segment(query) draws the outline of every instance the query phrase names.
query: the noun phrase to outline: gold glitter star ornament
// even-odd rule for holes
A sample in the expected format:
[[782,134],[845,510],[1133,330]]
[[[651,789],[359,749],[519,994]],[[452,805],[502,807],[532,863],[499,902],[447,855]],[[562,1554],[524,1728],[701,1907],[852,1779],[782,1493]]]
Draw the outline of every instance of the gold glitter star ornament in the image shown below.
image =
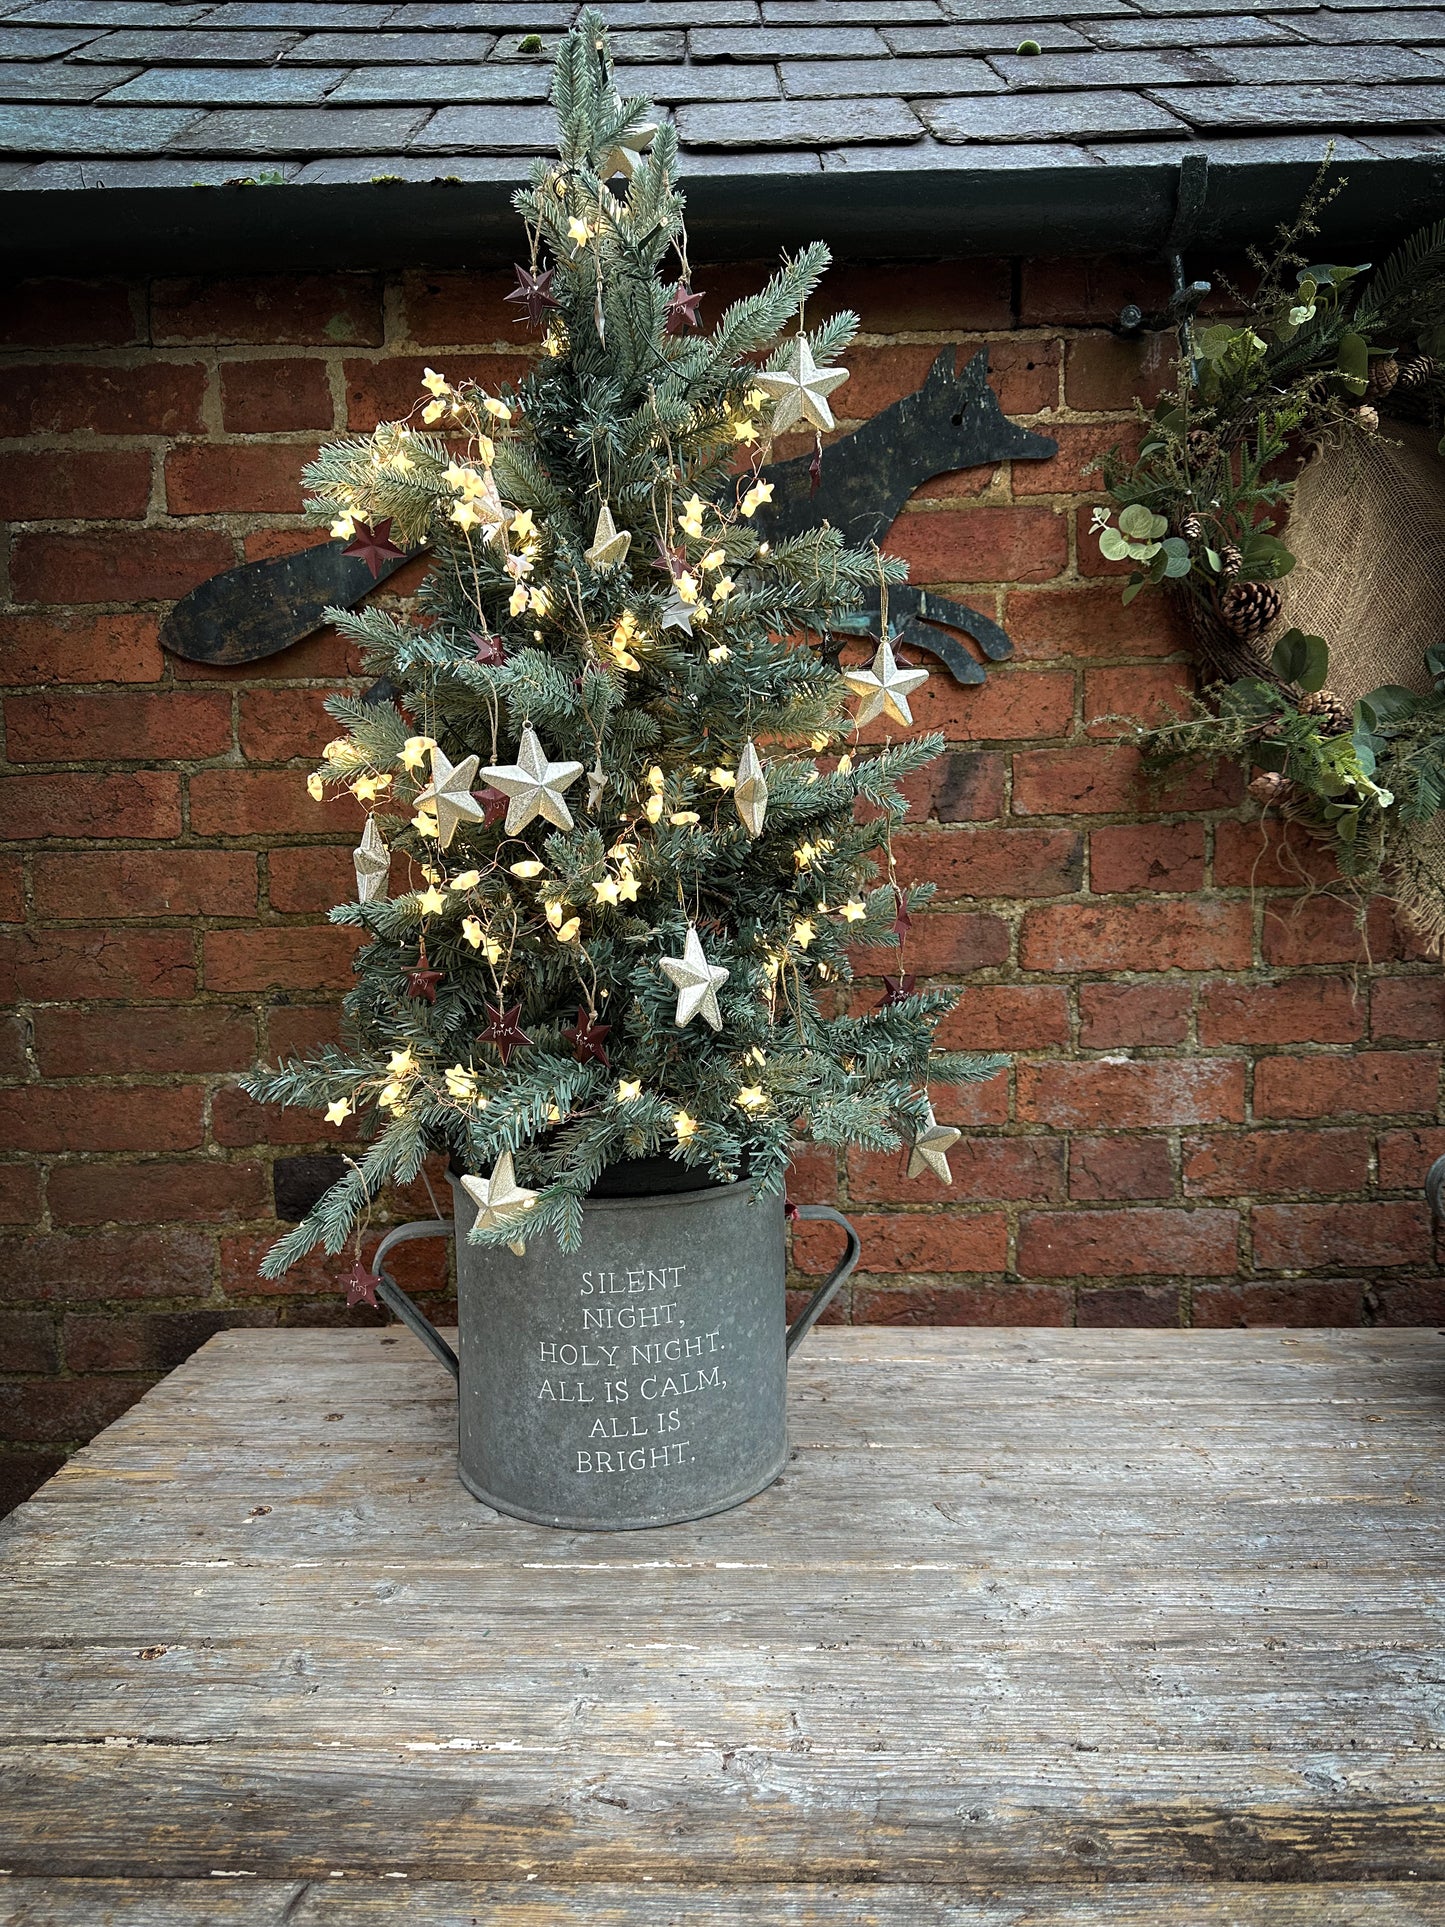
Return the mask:
[[490,1178],[464,1174],[460,1180],[461,1187],[476,1206],[475,1229],[492,1230],[503,1227],[535,1206],[538,1193],[516,1184],[512,1153],[506,1150],[500,1154]]
[[832,367],[819,368],[814,361],[806,336],[800,332],[791,341],[779,366],[759,373],[754,377],[756,386],[773,401],[772,429],[775,434],[784,432],[801,421],[822,433],[834,428],[834,418],[826,397],[849,378],[847,369]]
[[733,794],[738,814],[749,835],[755,839],[762,834],[769,794],[764,767],[753,742],[748,740],[739,757]]
[[386,901],[391,854],[382,836],[375,818],[369,816],[360,842],[353,854],[357,885],[357,900],[362,903]]
[[585,552],[586,560],[597,570],[610,569],[619,565],[626,558],[633,539],[628,531],[617,532],[609,503],[604,502],[600,507],[593,542]]
[[427,807],[436,816],[438,841],[446,849],[460,824],[484,820],[484,810],[470,792],[476,777],[479,758],[474,754],[453,765],[439,747],[431,745],[432,782],[418,794],[415,801],[418,812]]
[[920,1176],[926,1168],[945,1184],[951,1184],[952,1176],[946,1153],[960,1140],[962,1133],[956,1128],[938,1124],[931,1105],[927,1107],[923,1126],[915,1137],[906,1176],[910,1179]]
[[842,672],[849,689],[861,698],[856,717],[858,727],[864,727],[883,712],[903,726],[911,727],[914,721],[908,698],[928,680],[928,671],[899,665],[895,660],[890,642],[885,639],[880,643],[870,666],[845,667]]
[[517,762],[513,765],[488,767],[481,772],[489,783],[509,798],[505,827],[506,833],[512,836],[538,816],[560,830],[572,829],[574,823],[562,793],[584,773],[579,761],[549,762],[532,727],[525,726],[520,736]]
[[728,980],[730,973],[726,968],[713,966],[708,962],[695,927],[689,926],[685,938],[684,953],[681,958],[661,958],[660,968],[678,990],[675,1025],[684,1029],[699,1012],[711,1028],[718,1030],[723,1026],[716,991]]

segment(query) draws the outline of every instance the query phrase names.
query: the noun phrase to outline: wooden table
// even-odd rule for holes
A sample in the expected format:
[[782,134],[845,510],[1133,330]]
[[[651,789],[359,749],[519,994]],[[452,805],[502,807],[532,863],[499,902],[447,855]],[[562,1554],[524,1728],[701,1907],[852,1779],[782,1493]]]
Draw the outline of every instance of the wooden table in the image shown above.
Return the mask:
[[455,1483],[452,1385],[404,1332],[234,1331],[215,1337],[1,1527],[0,1920],[32,1927],[148,1927],[611,1923],[1179,1927],[1403,1927],[1445,1920],[1445,1712],[1441,1527],[1445,1335],[1430,1331],[1239,1332],[820,1329],[792,1371],[793,1455],[784,1480],[753,1504],[698,1525],[617,1536],[551,1532],[492,1514]]

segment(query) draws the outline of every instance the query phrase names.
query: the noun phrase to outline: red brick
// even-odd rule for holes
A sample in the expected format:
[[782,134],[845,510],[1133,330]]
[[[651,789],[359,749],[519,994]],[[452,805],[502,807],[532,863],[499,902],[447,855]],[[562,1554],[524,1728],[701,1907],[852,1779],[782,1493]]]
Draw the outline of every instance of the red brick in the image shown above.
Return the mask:
[[1005,804],[1005,767],[1003,757],[996,752],[956,750],[938,756],[901,784],[909,805],[909,817],[914,823],[932,818],[941,822],[982,821],[1003,815]]
[[[228,1299],[246,1296],[320,1297],[322,1317],[308,1309],[306,1323],[376,1323],[375,1313],[364,1318],[345,1315],[341,1300],[342,1280],[353,1259],[350,1252],[334,1256],[315,1249],[291,1267],[279,1280],[260,1277],[259,1264],[274,1241],[273,1237],[237,1233],[219,1238],[220,1282]],[[396,1279],[413,1295],[447,1290],[448,1247],[444,1242],[420,1241],[397,1252]],[[370,1257],[380,1239],[374,1237],[363,1240],[363,1256]],[[441,1308],[428,1306],[429,1314]]]
[[1261,1060],[1255,1068],[1254,1107],[1257,1117],[1326,1118],[1347,1115],[1395,1115],[1436,1112],[1440,1071],[1439,1054],[1428,1052],[1384,1052],[1357,1050],[1347,1054],[1311,1056],[1272,1056]]
[[1125,825],[1094,828],[1090,834],[1090,887],[1097,892],[1181,892],[1201,889],[1204,878],[1204,829],[1202,823],[1195,821],[1182,823]]
[[351,847],[308,846],[273,849],[269,857],[269,897],[271,908],[284,912],[325,912],[338,903],[353,899],[356,890]]
[[1378,899],[1369,904],[1364,929],[1359,927],[1353,905],[1327,895],[1266,902],[1262,934],[1262,955],[1268,964],[1292,967],[1303,965],[1384,961],[1399,956],[1401,947],[1389,904]]
[[[1066,736],[1072,731],[1074,710],[1074,678],[1071,671],[993,671],[984,685],[962,686],[935,664],[929,681],[910,701],[918,732],[939,731],[951,742],[1027,740]],[[897,734],[897,726],[880,719],[862,732],[862,741],[882,741]]]
[[1433,972],[1430,976],[1380,980],[1373,986],[1371,1034],[1376,1041],[1403,1041],[1438,1042],[1445,1038],[1445,980]]
[[1066,343],[1064,369],[1064,393],[1068,408],[1085,412],[1129,411],[1137,397],[1150,406],[1173,383],[1177,345],[1171,333],[1149,333],[1134,339],[1122,339],[1105,333],[1079,336]]
[[[244,557],[247,562],[270,560],[293,555],[317,546],[315,529],[300,527],[250,529],[242,538]],[[388,599],[412,593],[414,585],[409,582],[413,565],[407,564],[386,582],[384,593]]]
[[1383,1190],[1420,1190],[1434,1160],[1445,1155],[1445,1126],[1426,1129],[1383,1131],[1378,1139],[1378,1185]]
[[1006,1071],[1000,1071],[990,1079],[952,1086],[931,1079],[930,1087],[937,1115],[961,1127],[978,1127],[1002,1124],[1008,1121],[1009,1081]]
[[143,517],[147,510],[151,480],[151,456],[144,450],[91,449],[80,452],[44,451],[10,451],[0,467],[0,515],[10,520],[77,519],[129,520]]
[[1241,887],[1255,890],[1275,887],[1298,888],[1313,883],[1328,883],[1339,874],[1328,844],[1308,835],[1298,824],[1282,824],[1277,818],[1254,816],[1244,822],[1226,820],[1216,825],[1213,879],[1219,887]]
[[1303,1279],[1295,1281],[1278,1281],[1200,1284],[1192,1296],[1192,1323],[1196,1328],[1299,1327],[1331,1327],[1360,1325],[1362,1317],[1362,1287],[1358,1280]]
[[[478,343],[514,343],[517,339],[517,310],[504,304],[506,296],[515,286],[515,277],[503,271],[417,271],[405,272],[402,283],[406,339],[420,348],[456,345],[467,355]],[[699,275],[694,279],[710,293],[712,285]],[[713,301],[714,313],[721,314]]]
[[835,1203],[837,1198],[837,1153],[834,1147],[802,1143],[795,1146],[788,1173],[787,1192],[789,1199],[796,1203]]
[[0,1518],[26,1501],[65,1464],[65,1453],[37,1448],[19,1448],[0,1452]]
[[39,1171],[30,1163],[0,1164],[0,1223],[9,1225],[33,1223],[41,1215]]
[[196,1086],[96,1086],[90,1087],[29,1085],[11,1088],[0,1118],[0,1149],[22,1151],[153,1151],[193,1149],[201,1142],[204,1092]]
[[1055,324],[1085,326],[1116,325],[1122,308],[1132,304],[1147,312],[1165,307],[1170,293],[1165,273],[1158,264],[1135,256],[1104,255],[1057,258],[1036,257],[1023,260],[1021,274],[1018,325],[1026,327]]
[[1119,448],[1127,456],[1137,450],[1141,433],[1134,423],[1114,421],[1099,423],[1048,422],[1047,433],[1058,443],[1058,455],[1042,462],[1017,461],[1012,468],[1012,488],[1015,499],[1066,493],[1086,493],[1095,501],[1102,491],[1098,474],[1085,472],[1113,448]]
[[1429,1209],[1424,1200],[1383,1202],[1259,1205],[1253,1212],[1254,1254],[1256,1264],[1267,1269],[1306,1269],[1357,1265],[1386,1266],[1427,1262],[1432,1254],[1432,1229]]
[[0,1016],[0,1077],[23,1077],[26,1073],[27,1064],[24,1029],[18,1015]]
[[0,435],[11,437],[77,432],[93,434],[180,434],[201,432],[206,370],[200,363],[180,364],[148,359],[127,367],[52,362],[9,366],[0,399]]
[[1187,1035],[1192,994],[1187,986],[1167,984],[1084,984],[1079,987],[1080,1045],[1090,1050],[1182,1043]]
[[121,773],[60,772],[0,778],[0,822],[7,838],[29,840],[61,835],[72,838],[126,837],[139,840],[175,837],[180,831],[179,776],[169,771],[140,771]]
[[105,917],[117,919],[145,916],[252,915],[257,907],[257,869],[253,852],[173,848],[103,852],[75,851],[40,856],[35,863],[35,898],[37,910],[49,917]]
[[287,358],[222,362],[220,372],[223,428],[229,433],[293,433],[310,429],[331,429],[334,423],[334,407],[326,364],[321,359]]
[[[1001,1213],[953,1213],[936,1209],[928,1212],[854,1213],[852,1219],[862,1243],[861,1270],[866,1274],[909,1272],[930,1274],[1002,1271],[1007,1263],[1007,1221]],[[794,1246],[798,1267],[810,1273],[826,1272],[836,1258],[836,1236],[825,1226],[796,1225]]]
[[[909,970],[923,974],[958,974],[970,970],[994,967],[1008,960],[1010,941],[1009,926],[1000,918],[992,915],[928,910],[915,916],[903,954]],[[852,952],[854,969],[862,975],[892,973],[899,968],[900,952],[895,948],[882,947]]]
[[1445,1280],[1436,1275],[1417,1279],[1381,1279],[1373,1281],[1368,1290],[1372,1311],[1372,1322],[1389,1326],[1429,1325],[1439,1327],[1445,1324]]
[[1019,659],[1030,660],[1167,657],[1181,652],[1188,646],[1188,636],[1172,604],[1161,597],[1139,596],[1130,606],[1123,605],[1116,587],[1091,585],[1012,590],[1006,596],[1004,623]]
[[[989,381],[1005,414],[1018,419],[1057,409],[1060,403],[1063,344],[1057,339],[995,337],[987,341],[965,340],[959,344],[957,366],[963,368],[978,348],[987,348]],[[1051,420],[1038,424],[1043,433],[1051,433],[1054,425]]]
[[33,1012],[36,1058],[42,1074],[47,1077],[130,1075],[239,1071],[256,1060],[256,1026],[253,1012],[212,1005],[180,1008],[152,1007],[91,1011],[62,1006],[43,1007]]
[[990,1203],[1021,1199],[1048,1200],[1062,1197],[1063,1143],[1055,1137],[963,1137],[947,1154],[954,1178],[951,1187],[927,1172],[912,1180],[905,1176],[909,1153],[906,1146],[893,1153],[870,1152],[854,1147],[847,1152],[849,1197],[852,1203],[873,1202],[912,1203],[949,1200]]
[[1069,1292],[1055,1287],[1023,1287],[1006,1285],[938,1288],[895,1291],[855,1288],[853,1299],[853,1323],[890,1326],[1068,1326],[1072,1310]]
[[298,1107],[258,1104],[233,1086],[218,1088],[212,1100],[211,1135],[217,1145],[229,1148],[247,1148],[266,1145],[286,1146],[320,1144],[333,1151],[346,1135],[324,1124],[322,1111]]
[[939,1046],[949,1049],[992,1051],[1026,1051],[1068,1045],[1069,1016],[1066,990],[1062,986],[1040,985],[968,986],[955,1010],[944,1017],[936,1037]]
[[273,928],[209,931],[203,936],[205,987],[214,992],[280,989],[349,988],[352,982],[351,958],[361,934],[349,928],[322,926],[318,928]]
[[48,761],[146,761],[210,758],[228,753],[231,747],[231,705],[226,695],[168,689],[154,694],[43,695],[11,697],[5,704],[6,741],[11,761],[21,763]]
[[1188,666],[1180,664],[1154,665],[1136,664],[1127,667],[1089,668],[1084,675],[1084,713],[1088,735],[1116,739],[1134,722],[1155,726],[1188,714],[1193,675]]
[[1023,920],[1020,956],[1025,969],[1056,972],[1128,970],[1140,971],[1241,969],[1251,963],[1252,923],[1249,903],[1208,900],[1052,905],[1029,909]]
[[1233,1060],[1187,1059],[1024,1063],[1017,1068],[1019,1121],[1046,1123],[1056,1129],[1096,1129],[1163,1128],[1192,1124],[1242,1121],[1244,1114],[1244,1064]]
[[1214,982],[1205,987],[1200,998],[1199,1035],[1203,1044],[1246,1043],[1350,1042],[1364,1036],[1364,1002],[1354,995],[1351,980],[1343,977],[1304,976],[1259,983]]
[[10,285],[0,309],[0,344],[7,347],[116,346],[129,344],[138,338],[127,285],[121,280],[87,280],[45,276]]
[[1292,1130],[1222,1133],[1184,1139],[1182,1146],[1184,1189],[1189,1197],[1347,1192],[1363,1189],[1369,1180],[1369,1136],[1361,1130]]
[[1180,1293],[1178,1285],[1164,1286],[1115,1286],[1097,1289],[1081,1289],[1078,1295],[1075,1322],[1080,1328],[1168,1329],[1182,1324]]
[[1222,1275],[1235,1271],[1238,1216],[1232,1211],[1206,1208],[1193,1210],[1155,1206],[1133,1209],[1024,1212],[1019,1222],[1018,1272],[1024,1277],[1134,1277],[1163,1274],[1193,1276]]
[[1027,750],[1014,755],[1013,811],[1017,814],[1121,814],[1133,816],[1142,812],[1226,809],[1237,803],[1243,787],[1243,773],[1231,766],[1212,773],[1202,768],[1175,774],[1157,783],[1143,773],[1137,751],[1123,746]]
[[347,345],[379,345],[383,339],[380,283],[375,275],[328,272],[310,275],[263,275],[217,280],[193,278],[154,281],[151,286],[151,337],[158,343],[225,343]]
[[0,1360],[7,1375],[15,1374],[54,1373],[60,1368],[56,1329],[53,1318],[41,1312],[12,1311],[0,1314]]
[[317,760],[326,743],[337,737],[342,727],[328,715],[323,705],[330,692],[261,689],[243,693],[240,703],[240,745],[247,762],[281,762],[303,758]]
[[192,939],[188,931],[131,931],[120,933],[104,928],[63,930],[27,927],[0,938],[0,977],[11,996],[47,1002],[76,997],[101,999],[172,998],[191,996],[195,988]]
[[[389,358],[379,361],[348,360],[344,365],[348,429],[369,433],[382,420],[405,419],[425,396],[422,381],[427,363],[424,357]],[[445,373],[451,381],[477,381],[492,394],[520,381],[532,364],[527,356],[514,353],[475,353],[449,358]]]
[[219,1330],[276,1322],[273,1308],[227,1306],[174,1312],[129,1312],[120,1317],[81,1313],[67,1313],[63,1321],[66,1363],[71,1372],[141,1372],[157,1374],[171,1372]]
[[[900,274],[892,264],[840,263],[831,268],[819,293],[820,315],[847,309],[859,314],[864,332],[878,334],[1009,328],[1012,316],[1011,269],[1006,259],[971,259],[930,263],[926,274]],[[753,263],[739,292],[753,292],[774,270],[772,263]],[[711,289],[706,275],[698,274],[699,283]]]
[[347,794],[318,803],[309,798],[304,774],[296,770],[216,769],[196,773],[190,780],[191,829],[199,835],[270,836],[297,833],[316,834],[339,830],[359,833],[364,821],[360,806]]
[[904,883],[935,882],[940,901],[965,898],[1028,898],[1072,893],[1081,886],[1083,871],[1083,838],[1070,830],[982,829],[961,826],[937,829],[904,830],[895,838],[893,847],[899,879]]
[[158,681],[165,661],[158,643],[158,620],[149,614],[109,613],[42,616],[12,612],[0,617],[0,678],[10,685],[101,682],[138,683]]
[[20,921],[24,914],[24,879],[22,859],[18,856],[0,856],[0,922]]
[[210,1159],[171,1163],[130,1161],[57,1165],[49,1173],[47,1195],[54,1224],[232,1222],[272,1216],[272,1206],[264,1168],[258,1164],[223,1163]]
[[170,450],[165,461],[166,500],[171,515],[215,514],[230,511],[300,513],[303,505],[302,469],[316,454],[315,444],[273,443],[190,444]]
[[74,603],[126,601],[174,601],[202,582],[234,565],[236,557],[230,536],[204,529],[146,528],[133,530],[21,534],[15,541],[12,568],[13,589],[17,600]]
[[1067,565],[1068,537],[1064,516],[1048,506],[998,506],[907,512],[897,520],[882,543],[887,553],[908,561],[912,581],[919,584],[1043,582],[1059,576]]
[[0,1384],[0,1433],[16,1442],[30,1441],[85,1440],[115,1420],[148,1389],[150,1381],[142,1378],[71,1378],[30,1379]]
[[1069,1193],[1072,1199],[1093,1201],[1170,1197],[1175,1188],[1169,1146],[1165,1139],[1130,1135],[1094,1138],[1074,1137],[1069,1146]]
[[[330,628],[323,628],[264,661],[264,674],[267,681],[303,681],[359,675],[363,666],[359,649]],[[213,682],[229,685],[257,673],[256,668],[218,666],[175,659],[174,673],[178,681]]]
[[144,1227],[120,1232],[39,1234],[0,1241],[0,1301],[35,1304],[209,1295],[214,1271],[214,1247],[208,1235],[192,1229]]
[[283,1007],[271,1010],[267,1016],[267,1061],[279,1062],[289,1057],[307,1054],[327,1044],[340,1042],[340,1013],[331,1001],[324,1005]]
[[921,387],[938,356],[944,351],[940,344],[915,342],[853,347],[846,360],[851,375],[846,385],[834,391],[830,404],[839,420],[865,420]]

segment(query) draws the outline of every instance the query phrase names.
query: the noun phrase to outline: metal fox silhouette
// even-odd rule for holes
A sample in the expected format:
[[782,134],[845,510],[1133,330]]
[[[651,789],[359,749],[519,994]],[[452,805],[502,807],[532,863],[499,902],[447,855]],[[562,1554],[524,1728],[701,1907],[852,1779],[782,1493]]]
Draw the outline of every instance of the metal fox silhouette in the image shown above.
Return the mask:
[[[960,375],[954,374],[954,350],[940,353],[922,386],[826,450],[819,490],[812,492],[808,457],[770,465],[762,473],[776,491],[765,523],[770,537],[792,535],[826,518],[854,545],[881,539],[915,488],[937,473],[1007,459],[1042,460],[1058,452],[1056,442],[1011,423],[988,384],[987,350],[978,350]],[[160,637],[169,651],[186,659],[231,666],[261,660],[294,644],[323,624],[327,607],[352,607],[403,564],[386,563],[377,576],[335,540],[285,557],[237,566],[205,581],[172,608]],[[1007,633],[982,613],[923,590],[905,588],[889,592],[890,613],[900,621],[897,638],[940,657],[961,682],[982,682],[984,666],[935,623],[970,634],[990,659],[999,660],[1012,653]],[[876,630],[881,614],[875,597],[840,624],[842,635]]]

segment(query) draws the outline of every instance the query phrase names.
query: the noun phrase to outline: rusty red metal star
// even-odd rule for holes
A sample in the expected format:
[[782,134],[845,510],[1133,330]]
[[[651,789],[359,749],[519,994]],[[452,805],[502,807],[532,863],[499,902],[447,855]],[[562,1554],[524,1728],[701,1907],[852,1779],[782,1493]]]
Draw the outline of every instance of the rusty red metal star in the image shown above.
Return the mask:
[[522,309],[522,317],[529,327],[540,330],[545,324],[547,311],[559,309],[560,304],[550,292],[555,270],[546,268],[536,275],[519,265],[514,265],[518,286],[504,297],[505,301]]
[[342,551],[344,555],[362,560],[366,563],[374,578],[379,578],[387,562],[403,559],[406,552],[391,541],[392,518],[387,517],[374,524],[356,523],[354,536]]
[[901,890],[895,889],[896,903],[896,917],[891,927],[894,934],[902,941],[913,927],[913,920],[907,906],[906,898]]
[[522,1029],[520,1023],[521,1004],[517,1003],[508,1008],[494,1007],[489,1004],[484,1005],[489,1024],[479,1033],[478,1042],[494,1044],[505,1068],[508,1064],[512,1053],[519,1047],[529,1044],[532,1040]]
[[699,327],[698,309],[704,294],[700,292],[694,293],[684,282],[679,282],[673,292],[664,311],[664,334],[671,336],[681,335],[685,329],[695,329]]
[[377,1303],[376,1290],[381,1281],[379,1276],[373,1272],[358,1258],[343,1280],[347,1307],[364,1304],[376,1309]]
[[612,1026],[599,1022],[583,1007],[579,1007],[575,1025],[564,1027],[562,1035],[572,1043],[575,1056],[579,1062],[595,1061],[609,1067],[610,1061],[604,1042]]
[[493,635],[469,631],[469,639],[475,646],[474,661],[484,666],[495,666],[506,662],[505,652],[501,639]]
[[443,979],[443,972],[428,967],[424,954],[418,965],[408,970],[406,992],[411,999],[424,1000],[430,1004],[435,1005],[437,987]]
[[490,786],[471,792],[474,800],[480,804],[483,810],[483,825],[489,826],[506,815],[509,799],[504,793]]
[[899,1003],[916,991],[916,977],[910,973],[903,973],[898,975],[885,975],[883,980],[885,988],[882,1008]]

